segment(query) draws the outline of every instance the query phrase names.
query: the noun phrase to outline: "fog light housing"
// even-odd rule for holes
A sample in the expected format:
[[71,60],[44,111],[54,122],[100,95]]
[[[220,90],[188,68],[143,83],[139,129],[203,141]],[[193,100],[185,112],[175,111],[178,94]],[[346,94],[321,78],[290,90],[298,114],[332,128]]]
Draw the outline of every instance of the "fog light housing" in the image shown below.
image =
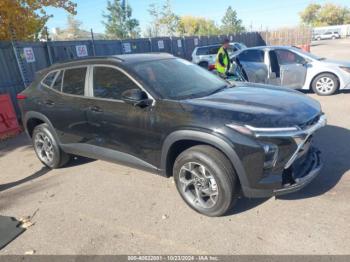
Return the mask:
[[278,146],[274,144],[266,143],[262,144],[262,145],[264,152],[265,155],[264,168],[267,169],[273,168],[276,164],[278,157]]

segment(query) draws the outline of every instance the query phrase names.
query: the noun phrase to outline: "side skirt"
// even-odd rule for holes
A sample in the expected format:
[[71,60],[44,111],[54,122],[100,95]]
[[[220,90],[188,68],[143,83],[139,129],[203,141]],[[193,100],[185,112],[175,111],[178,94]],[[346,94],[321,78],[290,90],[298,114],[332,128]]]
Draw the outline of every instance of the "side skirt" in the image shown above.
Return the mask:
[[67,153],[73,154],[90,158],[102,160],[119,164],[143,170],[149,172],[157,174],[161,174],[161,170],[154,166],[136,157],[129,154],[114,150],[93,145],[85,144],[75,143],[73,144],[61,144],[60,147]]

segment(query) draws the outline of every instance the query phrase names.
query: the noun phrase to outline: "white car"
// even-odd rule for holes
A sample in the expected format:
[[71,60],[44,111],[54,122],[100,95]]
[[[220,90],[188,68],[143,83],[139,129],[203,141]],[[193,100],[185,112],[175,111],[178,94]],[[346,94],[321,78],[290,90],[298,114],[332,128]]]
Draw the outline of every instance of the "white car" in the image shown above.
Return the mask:
[[240,66],[247,81],[257,83],[276,85],[295,89],[312,90],[319,95],[330,95],[339,90],[350,89],[350,62],[329,60],[325,58],[321,58],[297,48],[293,47],[280,46],[265,46],[261,47],[256,47],[243,50],[231,57],[236,64]]
[[[221,46],[221,44],[215,44],[217,45],[212,45],[197,47],[194,50],[192,54],[192,62],[199,65],[200,66],[209,70],[211,66],[215,65],[216,56]],[[240,50],[248,48],[244,45],[245,44],[234,42],[232,42],[228,51],[229,55],[233,55],[236,52]]]
[[341,38],[340,37],[340,36],[338,32],[334,32],[328,31],[328,32],[321,34],[319,34],[315,35],[314,39],[317,40],[322,40],[333,39],[333,40]]

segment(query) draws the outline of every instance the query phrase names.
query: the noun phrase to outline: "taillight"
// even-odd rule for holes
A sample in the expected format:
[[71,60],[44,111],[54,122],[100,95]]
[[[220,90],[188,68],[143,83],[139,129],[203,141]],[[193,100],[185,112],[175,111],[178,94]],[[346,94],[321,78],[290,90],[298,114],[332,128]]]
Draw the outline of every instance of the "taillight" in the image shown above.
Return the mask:
[[18,99],[16,100],[24,100],[28,97],[25,95],[21,94],[17,94],[16,98]]
[[211,71],[216,69],[215,64],[211,65],[209,65],[208,70]]

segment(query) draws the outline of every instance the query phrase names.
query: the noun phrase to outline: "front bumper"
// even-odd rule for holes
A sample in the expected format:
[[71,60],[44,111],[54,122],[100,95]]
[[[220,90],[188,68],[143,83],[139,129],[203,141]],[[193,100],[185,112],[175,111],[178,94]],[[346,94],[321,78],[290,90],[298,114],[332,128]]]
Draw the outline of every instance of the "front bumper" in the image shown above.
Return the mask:
[[[284,172],[281,177],[281,175],[272,175],[266,179],[271,181],[264,185],[270,188],[259,189],[255,188],[243,188],[244,196],[252,198],[261,198],[274,196],[278,196],[291,193],[298,191],[308,185],[311,181],[317,177],[321,170],[323,165],[320,156],[320,151],[314,148],[311,148],[308,154],[307,159],[305,159],[302,165],[298,166],[297,163],[292,165],[290,168],[284,170]],[[272,177],[272,181],[268,178]],[[275,177],[278,181],[278,182],[274,179]],[[287,179],[287,182],[283,181]]]
[[313,179],[317,177],[321,170],[323,165],[320,158],[320,152],[317,150],[313,150],[310,154],[310,158],[306,161],[312,161],[308,163],[307,168],[304,168],[304,170],[301,170],[297,173],[293,173],[292,176],[293,182],[294,183],[283,186],[282,188],[273,190],[273,195],[277,196],[287,194],[298,191],[303,188],[310,183]]

